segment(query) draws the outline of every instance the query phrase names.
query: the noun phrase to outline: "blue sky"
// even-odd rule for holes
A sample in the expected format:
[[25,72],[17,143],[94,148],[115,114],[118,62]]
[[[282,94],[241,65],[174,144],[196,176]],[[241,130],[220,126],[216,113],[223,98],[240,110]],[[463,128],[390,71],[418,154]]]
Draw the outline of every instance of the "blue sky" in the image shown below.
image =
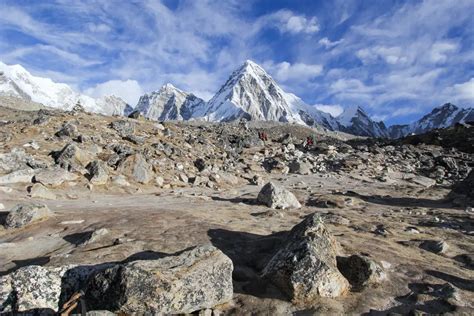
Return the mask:
[[93,96],[115,93],[134,105],[141,93],[157,90],[166,81],[208,100],[223,84],[230,73],[247,59],[251,59],[263,66],[285,90],[296,94],[306,102],[336,113],[346,106],[361,105],[374,119],[384,119],[388,124],[411,121],[437,106],[449,101],[464,107],[474,107],[474,0],[397,1],[393,0],[364,1],[338,0],[324,1],[310,0],[290,1],[272,0],[252,1],[159,0],[135,1],[101,0],[62,0],[52,1],[0,0],[0,60],[8,64],[20,63],[32,73],[70,84],[76,89]]

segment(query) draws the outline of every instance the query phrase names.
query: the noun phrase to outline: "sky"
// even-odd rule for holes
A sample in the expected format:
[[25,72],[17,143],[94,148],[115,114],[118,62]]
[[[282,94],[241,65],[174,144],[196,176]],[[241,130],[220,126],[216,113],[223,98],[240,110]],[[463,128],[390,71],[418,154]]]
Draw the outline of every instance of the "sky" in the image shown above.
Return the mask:
[[307,0],[145,0],[141,1],[97,0],[0,0],[0,61],[9,64],[20,64],[33,74],[69,84],[77,90],[94,97],[114,93],[134,106],[141,94],[157,90],[167,82],[207,100],[219,89],[233,70],[249,58],[261,65],[285,90],[301,97],[305,102],[336,115],[348,106],[361,105],[375,120],[384,120],[388,125],[413,121],[440,105],[449,102],[464,107],[474,107],[474,0],[432,0],[428,1],[368,0],[333,0],[329,1]]

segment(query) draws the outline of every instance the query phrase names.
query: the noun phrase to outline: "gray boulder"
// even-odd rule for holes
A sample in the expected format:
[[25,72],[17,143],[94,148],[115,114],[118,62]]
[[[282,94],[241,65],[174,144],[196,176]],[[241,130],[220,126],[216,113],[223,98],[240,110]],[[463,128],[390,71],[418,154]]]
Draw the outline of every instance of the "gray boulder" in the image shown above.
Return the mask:
[[127,157],[120,162],[118,169],[121,173],[130,177],[134,180],[139,183],[146,184],[150,182],[153,178],[154,174],[151,167],[141,154],[135,154]]
[[39,183],[35,183],[29,190],[30,195],[32,198],[41,199],[54,200],[56,199],[56,195],[47,188],[41,184]]
[[90,163],[86,167],[88,171],[89,176],[89,180],[92,184],[97,185],[103,185],[107,183],[109,177],[108,168],[106,163],[100,160],[95,160]]
[[37,172],[37,173],[34,177],[33,181],[43,184],[43,185],[55,187],[60,185],[65,182],[69,181],[73,181],[77,179],[79,175],[72,173],[60,168],[52,168],[50,169],[43,169]]
[[424,250],[432,252],[436,254],[441,254],[446,252],[449,247],[447,243],[445,241],[427,240],[426,240],[421,243],[419,247]]
[[55,135],[59,137],[70,137],[72,138],[77,136],[78,134],[78,129],[76,125],[75,125],[71,122],[65,122],[61,128]]
[[31,182],[34,176],[37,171],[33,169],[24,169],[22,170],[14,171],[6,175],[0,176],[0,184],[4,184],[23,183],[27,183]]
[[311,164],[307,162],[303,162],[295,160],[290,163],[288,167],[289,167],[289,172],[298,174],[305,175],[311,174],[312,165]]
[[349,283],[339,271],[337,267],[336,256],[338,245],[336,241],[324,225],[319,215],[311,214],[292,229],[284,243],[280,249],[270,260],[263,271],[263,277],[269,280],[287,294],[295,304],[309,304],[319,297],[337,297],[347,292],[349,288]]
[[300,208],[301,205],[294,195],[289,191],[281,187],[277,186],[271,182],[270,182],[263,186],[257,197],[257,201],[270,207],[276,209],[296,208]]
[[120,136],[125,137],[125,136],[134,134],[135,130],[135,123],[127,120],[117,120],[119,121],[115,121],[110,124],[110,127],[116,131]]
[[69,143],[60,151],[55,153],[53,156],[56,164],[57,164],[62,168],[69,171],[82,171],[87,164],[92,160],[92,155],[89,153],[83,150],[73,143]]
[[49,208],[45,205],[40,203],[23,203],[17,205],[10,210],[6,218],[4,226],[8,229],[11,228],[19,228],[31,223],[47,217],[53,215]]
[[386,276],[381,266],[376,263],[376,262],[365,256],[353,255],[349,257],[337,257],[337,265],[339,270],[348,280],[355,289],[361,289],[366,286],[370,284],[377,284],[382,280],[386,278]]
[[233,293],[232,276],[233,266],[232,261],[219,250],[210,245],[204,245],[184,252],[176,256],[170,256],[154,260],[143,260],[114,266],[99,272],[90,279],[86,291],[86,300],[90,308],[95,309],[101,308],[116,312],[138,314],[168,314],[189,313],[206,308],[211,308],[217,305],[225,303],[232,299]]

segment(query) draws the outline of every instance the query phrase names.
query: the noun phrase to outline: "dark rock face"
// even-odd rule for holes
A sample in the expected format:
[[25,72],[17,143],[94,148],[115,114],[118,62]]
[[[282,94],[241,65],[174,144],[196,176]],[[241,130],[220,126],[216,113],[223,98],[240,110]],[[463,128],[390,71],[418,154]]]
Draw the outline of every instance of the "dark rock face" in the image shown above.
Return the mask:
[[453,185],[451,195],[462,195],[466,197],[469,200],[473,201],[474,199],[474,170],[471,170],[471,171],[467,177],[462,181],[458,183]]
[[117,265],[99,272],[90,279],[86,292],[86,299],[90,307],[94,309],[98,308],[127,313],[163,313],[168,314],[189,313],[224,303],[232,299],[233,292],[232,281],[232,274],[233,266],[231,260],[213,246],[205,245],[184,252],[177,256],[172,256],[154,260],[144,260],[121,265]]
[[286,241],[281,248],[272,258],[263,270],[263,277],[267,279],[273,283],[289,296],[295,304],[307,304],[313,301],[319,297],[336,297],[344,294],[349,288],[349,284],[337,268],[336,259],[337,243],[322,222],[320,217],[315,214],[311,214],[304,219],[301,223],[293,227]]

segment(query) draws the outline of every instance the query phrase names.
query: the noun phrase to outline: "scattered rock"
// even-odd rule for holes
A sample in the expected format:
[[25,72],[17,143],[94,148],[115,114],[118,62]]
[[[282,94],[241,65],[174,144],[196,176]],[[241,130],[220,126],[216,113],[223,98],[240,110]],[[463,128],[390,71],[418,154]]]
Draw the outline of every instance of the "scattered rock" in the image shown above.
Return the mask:
[[47,188],[41,184],[39,183],[35,183],[34,185],[30,187],[30,195],[32,198],[43,199],[54,200],[56,199],[56,195]]
[[60,185],[66,182],[75,180],[79,177],[75,174],[67,171],[63,169],[55,168],[47,169],[43,169],[38,171],[34,177],[33,182],[41,183],[43,185],[55,187]]
[[290,297],[293,303],[300,305],[310,304],[319,297],[336,297],[342,295],[347,292],[349,288],[349,284],[337,268],[336,257],[338,245],[336,241],[327,229],[318,214],[311,214],[291,230],[288,236],[278,252],[274,255],[263,270],[263,276],[277,286]]
[[71,122],[66,122],[61,128],[55,135],[58,137],[69,137],[73,138],[77,136],[78,134],[78,129],[76,125]]
[[113,185],[123,186],[127,187],[131,185],[130,184],[127,180],[125,176],[121,175],[117,175],[117,176],[112,177],[111,181]]
[[271,182],[270,182],[263,186],[258,195],[257,201],[270,207],[276,209],[296,208],[300,208],[301,205],[294,195],[289,191],[281,187],[277,186]]
[[88,175],[89,181],[94,185],[103,185],[107,183],[109,177],[107,164],[101,160],[95,160],[93,161],[87,165]]
[[38,203],[21,203],[23,204],[18,204],[10,210],[6,218],[4,226],[8,229],[11,228],[19,228],[44,218],[48,217],[52,215],[52,213],[46,205]]
[[298,174],[305,175],[311,174],[312,165],[310,163],[298,161],[296,160],[292,162],[291,162],[288,167],[289,167],[289,172]]
[[82,171],[87,164],[93,159],[92,154],[89,153],[81,149],[76,145],[72,143],[69,143],[60,151],[53,154],[53,158],[55,159],[55,163],[59,165],[62,168],[69,171]]
[[209,245],[205,245],[183,252],[179,255],[166,257],[155,260],[143,260],[114,266],[98,273],[91,278],[88,284],[86,292],[86,300],[90,308],[94,309],[99,308],[124,313],[162,313],[167,314],[190,313],[206,308],[210,308],[230,301],[233,295],[232,274],[233,267],[232,261],[219,250]]
[[154,175],[151,167],[143,157],[141,154],[135,154],[129,156],[122,161],[119,165],[119,171],[126,175],[131,177],[135,181],[139,183],[145,184],[149,183],[152,179]]
[[437,254],[442,254],[446,252],[449,247],[447,243],[444,241],[429,240],[425,240],[420,244],[420,248]]
[[84,246],[98,241],[104,236],[108,234],[109,234],[109,230],[106,228],[99,228],[101,229],[94,230],[91,234],[82,244]]
[[339,270],[355,289],[359,290],[366,286],[370,284],[377,284],[386,277],[383,271],[382,267],[369,258],[365,256],[353,255],[349,257],[337,257],[337,266]]
[[22,170],[14,171],[6,175],[2,176],[0,176],[0,184],[4,184],[23,183],[27,183],[31,182],[34,176],[37,171],[33,169],[24,169]]
[[133,135],[135,132],[135,123],[127,120],[118,120],[120,121],[115,121],[110,124],[110,127],[116,131],[117,131],[120,136],[124,137],[128,135]]

